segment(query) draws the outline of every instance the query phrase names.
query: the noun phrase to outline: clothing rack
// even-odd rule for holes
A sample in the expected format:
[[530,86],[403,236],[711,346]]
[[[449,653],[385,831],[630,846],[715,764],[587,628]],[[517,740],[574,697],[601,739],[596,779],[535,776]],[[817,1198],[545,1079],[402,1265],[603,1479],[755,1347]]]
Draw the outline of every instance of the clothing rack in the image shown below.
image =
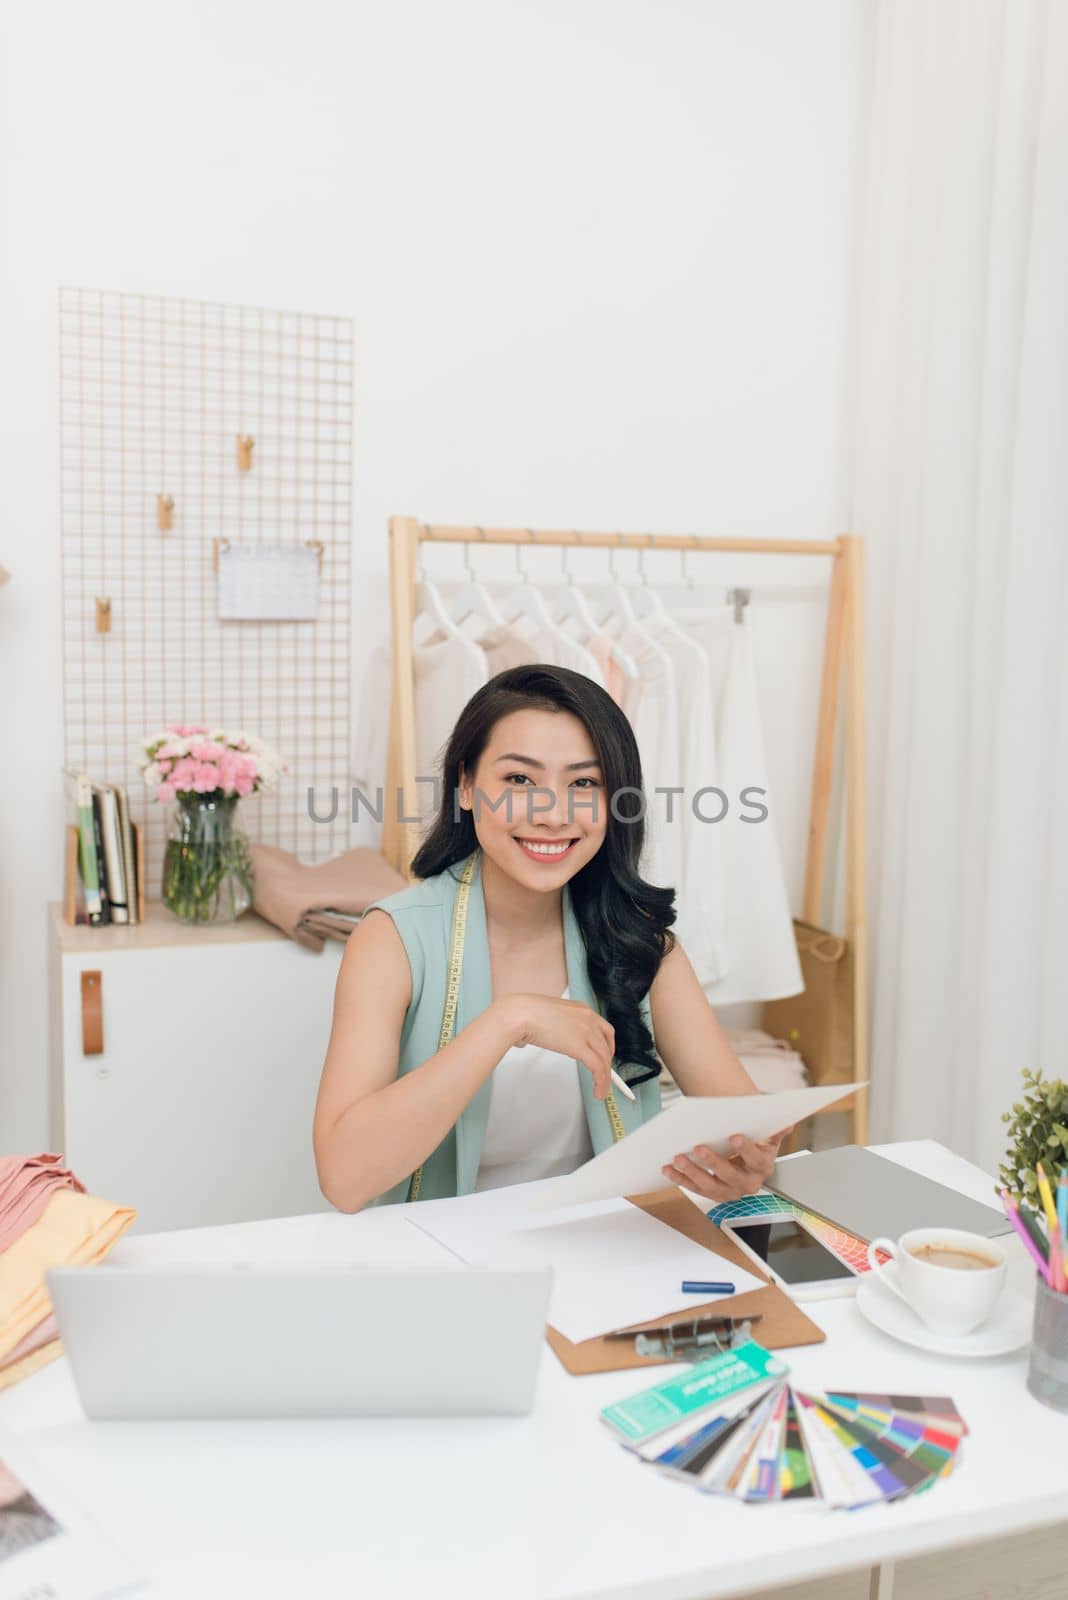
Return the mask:
[[[844,682],[843,749],[845,792],[846,933],[853,950],[853,1057],[855,1082],[868,1078],[867,930],[863,539],[853,534],[822,540],[744,538],[443,526],[397,515],[389,524],[392,652],[392,685],[386,789],[390,802],[384,806],[382,848],[388,861],[407,877],[419,841],[417,815],[414,670],[412,638],[416,614],[417,558],[420,543],[519,545],[833,557],[824,641],[816,736],[810,792],[808,838],[801,920],[820,923],[840,693]],[[865,1145],[869,1134],[868,1091],[855,1094],[852,1113],[854,1140]]]

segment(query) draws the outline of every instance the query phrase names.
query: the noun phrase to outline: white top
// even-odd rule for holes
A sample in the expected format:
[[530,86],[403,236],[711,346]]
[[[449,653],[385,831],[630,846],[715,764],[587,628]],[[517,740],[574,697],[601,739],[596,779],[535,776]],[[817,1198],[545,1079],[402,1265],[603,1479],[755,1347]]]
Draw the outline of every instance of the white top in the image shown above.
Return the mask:
[[639,868],[642,877],[651,884],[674,887],[680,900],[684,891],[680,803],[689,803],[688,796],[673,796],[672,821],[668,822],[667,796],[654,794],[654,786],[667,787],[681,785],[676,670],[668,652],[650,630],[623,617],[612,614],[604,624],[611,637],[631,655],[638,669],[638,679],[624,679],[622,707],[632,726],[638,748],[647,795],[646,832]]
[[[434,619],[421,612],[416,619],[412,646],[414,671],[416,778],[440,776],[437,761],[461,712],[474,693],[488,681],[489,673],[485,655],[472,639],[459,635],[436,638]],[[435,785],[425,782],[417,785],[417,804],[421,820],[426,824],[434,814]]]
[[547,663],[566,667],[590,678],[603,687],[603,676],[596,658],[590,650],[559,628],[547,629],[540,626],[535,619],[524,619],[522,628],[513,622],[492,628],[479,637],[478,643],[485,652],[490,676],[512,666],[530,663]]
[[[730,809],[721,825],[707,824],[706,831],[720,834],[723,872],[722,885],[727,970],[721,978],[702,986],[712,1006],[775,999],[800,993],[803,985],[777,828],[776,797],[769,778],[753,649],[752,617],[735,625],[732,607],[682,608],[672,614],[705,650],[710,666],[714,712],[717,777],[708,781],[719,784],[728,796]],[[761,824],[741,820],[755,814],[742,808],[739,795],[748,787],[763,790],[762,802],[770,812]],[[717,797],[709,795],[701,803],[706,816],[717,815]]]
[[[684,787],[684,795],[676,796],[672,814],[681,838],[681,875],[677,884],[677,920],[672,931],[681,941],[702,985],[723,979],[729,966],[725,932],[723,848],[724,827],[702,819],[694,810],[692,799],[703,788],[720,785],[709,658],[701,645],[677,626],[671,613],[654,611],[641,619],[644,627],[666,651],[675,669],[679,763],[676,775],[657,777],[658,784],[676,783]],[[715,817],[720,807],[717,795],[704,795],[698,803],[704,817]],[[663,797],[657,797],[657,807],[665,804]]]
[[[475,1189],[478,1191],[570,1173],[593,1156],[578,1074],[582,1069],[574,1059],[532,1044],[510,1047],[495,1069],[491,1081],[491,1103]],[[569,998],[568,988],[560,998]]]

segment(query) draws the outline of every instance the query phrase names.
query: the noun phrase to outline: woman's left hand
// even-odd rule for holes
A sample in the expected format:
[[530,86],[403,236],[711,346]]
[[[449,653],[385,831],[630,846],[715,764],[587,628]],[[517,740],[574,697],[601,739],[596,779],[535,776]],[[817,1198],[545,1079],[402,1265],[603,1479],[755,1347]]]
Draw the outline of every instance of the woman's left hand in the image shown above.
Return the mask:
[[697,1146],[691,1153],[677,1155],[672,1164],[661,1169],[669,1181],[720,1203],[754,1193],[761,1189],[771,1174],[783,1138],[792,1130],[788,1128],[766,1140],[754,1141],[742,1135],[733,1135],[730,1141],[732,1153],[729,1157],[719,1156],[707,1146]]

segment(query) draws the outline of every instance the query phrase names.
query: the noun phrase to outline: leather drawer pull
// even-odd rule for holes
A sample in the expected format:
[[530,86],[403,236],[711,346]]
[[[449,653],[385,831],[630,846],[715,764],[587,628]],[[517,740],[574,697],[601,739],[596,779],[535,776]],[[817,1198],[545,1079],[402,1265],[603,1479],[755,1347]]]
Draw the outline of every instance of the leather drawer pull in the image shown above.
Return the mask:
[[102,973],[98,970],[85,970],[81,973],[82,1033],[83,1055],[95,1055],[103,1053],[102,990]]

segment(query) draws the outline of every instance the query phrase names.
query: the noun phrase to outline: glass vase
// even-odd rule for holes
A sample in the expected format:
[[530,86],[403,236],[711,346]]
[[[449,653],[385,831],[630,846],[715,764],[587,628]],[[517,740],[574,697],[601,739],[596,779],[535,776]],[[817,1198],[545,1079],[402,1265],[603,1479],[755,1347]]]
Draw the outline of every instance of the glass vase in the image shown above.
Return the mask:
[[229,924],[249,909],[252,902],[253,873],[249,840],[237,817],[238,796],[216,790],[209,793],[180,795],[174,802],[163,866],[162,901],[184,923]]

